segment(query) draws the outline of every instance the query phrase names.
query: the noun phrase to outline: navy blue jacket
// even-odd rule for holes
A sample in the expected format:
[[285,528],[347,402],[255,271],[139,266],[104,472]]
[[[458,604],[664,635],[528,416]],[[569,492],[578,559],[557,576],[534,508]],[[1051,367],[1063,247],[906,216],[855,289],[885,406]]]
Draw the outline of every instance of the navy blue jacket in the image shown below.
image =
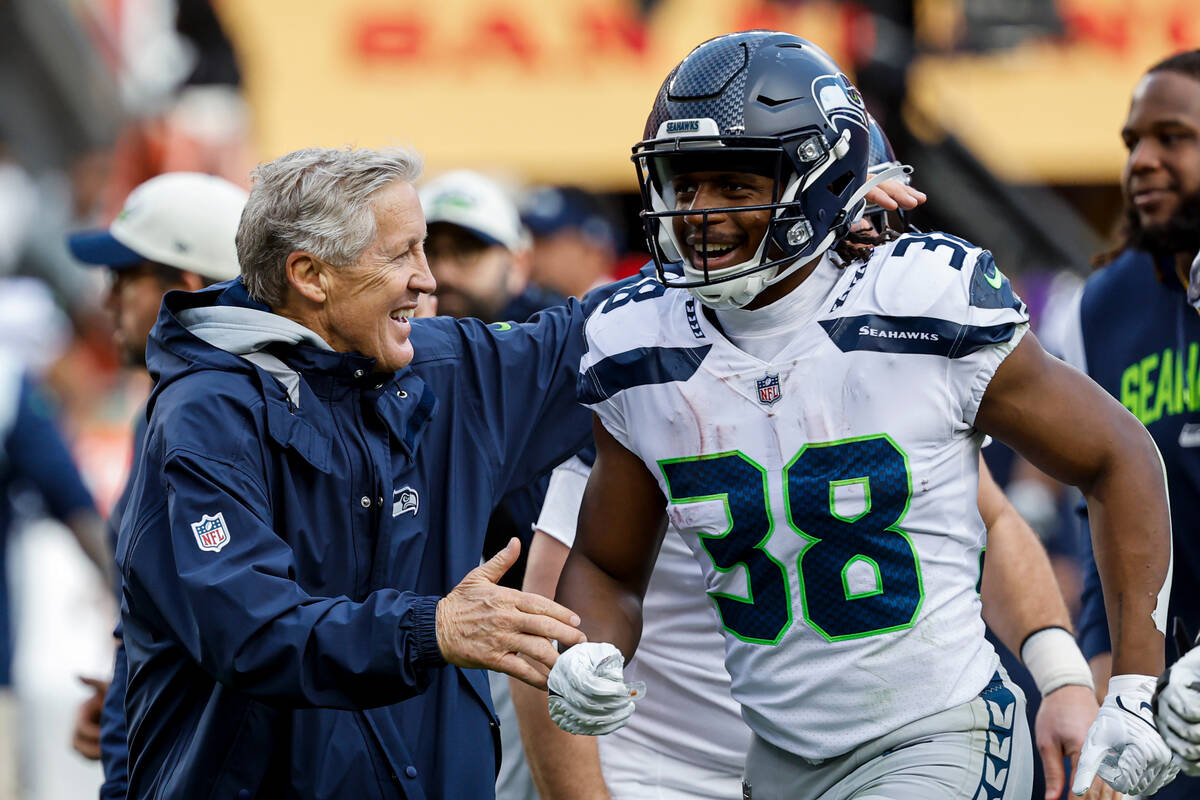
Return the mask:
[[[100,725],[100,748],[104,779],[99,792],[100,800],[124,800],[127,795],[128,771],[128,750],[124,708],[126,693],[128,670],[121,623],[119,621],[113,635],[117,641],[112,678],[102,706]],[[112,551],[116,552],[118,535],[121,523],[129,503],[129,496],[143,457],[146,426],[146,415],[144,407],[136,416],[133,428],[133,452],[129,477],[121,494],[111,510],[108,522],[112,541]],[[118,573],[115,588],[118,604],[120,601],[120,582]]]
[[495,774],[495,725],[485,673],[445,665],[436,646],[435,603],[478,564],[487,517],[502,495],[554,467],[588,438],[590,414],[575,402],[573,383],[583,345],[584,308],[574,301],[519,326],[440,318],[413,321],[414,362],[394,375],[374,375],[371,360],[302,341],[278,341],[265,347],[276,367],[249,361],[197,337],[182,317],[256,309],[238,280],[193,294],[168,293],[150,341],[147,363],[156,378],[144,454],[121,531],[118,558],[123,580],[122,614],[130,675],[126,704],[130,751],[129,795],[141,798],[490,798]]
[[[1168,619],[1183,618],[1194,635],[1200,628],[1200,488],[1200,316],[1187,302],[1185,293],[1170,264],[1158,269],[1149,255],[1138,251],[1128,251],[1088,280],[1082,299],[1081,316],[1084,350],[1088,374],[1144,423],[1162,455],[1166,470],[1172,520],[1174,567]],[[1085,583],[1079,625],[1080,646],[1087,658],[1112,650],[1102,592],[1091,548],[1090,534],[1082,539]],[[1181,777],[1158,793],[1155,798],[1193,797],[1200,793],[1200,780]],[[1174,654],[1166,653],[1169,664]]]

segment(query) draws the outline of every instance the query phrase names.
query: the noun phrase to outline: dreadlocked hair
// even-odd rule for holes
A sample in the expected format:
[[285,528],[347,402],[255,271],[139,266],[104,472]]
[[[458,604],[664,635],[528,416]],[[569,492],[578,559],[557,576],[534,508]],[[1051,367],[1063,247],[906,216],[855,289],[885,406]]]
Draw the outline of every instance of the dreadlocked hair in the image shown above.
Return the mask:
[[850,232],[833,249],[845,265],[858,261],[865,261],[869,259],[875,247],[897,239],[901,234],[888,226],[880,233],[873,227],[868,231]]
[[[1126,201],[1126,207],[1116,230],[1117,246],[1096,255],[1092,259],[1093,268],[1100,269],[1113,261],[1124,251],[1134,246],[1140,232],[1138,220],[1132,207]],[[1149,68],[1144,75],[1166,72],[1177,73],[1200,83],[1200,48],[1175,54],[1163,59]]]

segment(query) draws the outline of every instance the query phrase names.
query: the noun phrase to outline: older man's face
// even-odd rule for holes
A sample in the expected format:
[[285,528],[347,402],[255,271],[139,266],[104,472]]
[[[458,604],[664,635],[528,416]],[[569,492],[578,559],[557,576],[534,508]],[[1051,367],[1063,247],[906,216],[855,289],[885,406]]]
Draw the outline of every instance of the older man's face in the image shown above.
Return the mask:
[[323,326],[332,348],[344,352],[354,351],[377,359],[376,370],[391,372],[406,366],[413,358],[409,321],[421,294],[434,292],[436,285],[425,256],[426,223],[415,188],[403,181],[397,181],[373,195],[372,203],[377,223],[377,235],[354,266],[329,270],[325,302],[321,314]]

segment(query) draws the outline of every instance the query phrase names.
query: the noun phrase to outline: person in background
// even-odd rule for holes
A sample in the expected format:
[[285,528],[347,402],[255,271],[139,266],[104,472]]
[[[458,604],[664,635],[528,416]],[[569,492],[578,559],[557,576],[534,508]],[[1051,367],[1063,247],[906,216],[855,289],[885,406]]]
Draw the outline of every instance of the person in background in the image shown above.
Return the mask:
[[565,296],[528,281],[530,256],[529,242],[513,202],[498,183],[480,173],[468,170],[455,170],[425,183],[419,193],[430,233],[425,251],[438,286],[436,295],[438,313],[457,318],[474,317],[487,322],[524,321],[537,312],[565,301]]
[[[68,237],[68,246],[78,262],[106,269],[110,282],[104,305],[112,319],[114,340],[126,367],[145,370],[147,340],[158,315],[162,297],[169,291],[195,291],[214,283],[235,278],[239,273],[234,239],[247,192],[222,178],[199,173],[177,172],[154,177],[132,190],[114,222],[106,229],[77,232]],[[123,800],[127,794],[128,758],[124,704],[128,670],[120,624],[114,633],[117,644],[111,683],[95,678],[83,679],[95,692],[79,708],[74,746],[84,756],[102,759],[105,778],[100,790],[101,800]],[[133,452],[128,480],[109,517],[108,531],[114,552],[133,481],[142,460],[146,420],[144,407],[133,420]],[[113,584],[119,601],[120,582]]]
[[24,364],[9,348],[0,348],[0,519],[0,797],[17,797],[19,724],[12,683],[14,633],[12,629],[7,578],[8,542],[18,516],[18,499],[31,496],[39,502],[41,510],[65,525],[106,580],[113,579],[112,557],[104,536],[104,523],[78,471],[52,411],[52,405]]
[[598,198],[582,189],[571,187],[544,186],[529,191],[522,200],[521,218],[533,238],[530,281],[563,296],[582,297],[586,292],[613,279],[613,269],[620,245],[617,231]]
[[[1083,292],[1067,358],[1116,398],[1145,426],[1159,449],[1169,489],[1175,577],[1170,590],[1169,614],[1193,635],[1200,629],[1200,430],[1200,312],[1200,270],[1195,266],[1200,249],[1200,49],[1167,57],[1150,68],[1135,86],[1121,134],[1128,153],[1122,177],[1125,212],[1122,244],[1089,279]],[[1197,651],[1193,650],[1170,670],[1171,691],[1159,697],[1157,725],[1188,773],[1153,796],[1160,799],[1193,798],[1200,794],[1200,773],[1194,742],[1199,734],[1192,705],[1199,701]],[[1096,568],[1105,566],[1099,554],[1087,553],[1084,562],[1085,589],[1079,626],[1081,645],[1092,665],[1098,692],[1102,691],[1113,669],[1108,622],[1119,600],[1100,588]]]

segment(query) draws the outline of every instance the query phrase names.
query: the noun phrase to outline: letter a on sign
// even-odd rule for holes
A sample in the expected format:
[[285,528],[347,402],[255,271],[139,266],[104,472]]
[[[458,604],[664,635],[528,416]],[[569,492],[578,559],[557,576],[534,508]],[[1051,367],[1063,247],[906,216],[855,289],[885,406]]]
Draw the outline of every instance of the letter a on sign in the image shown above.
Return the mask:
[[218,552],[230,541],[230,535],[222,513],[218,511],[217,515],[203,515],[200,521],[191,525],[192,530],[200,550]]

